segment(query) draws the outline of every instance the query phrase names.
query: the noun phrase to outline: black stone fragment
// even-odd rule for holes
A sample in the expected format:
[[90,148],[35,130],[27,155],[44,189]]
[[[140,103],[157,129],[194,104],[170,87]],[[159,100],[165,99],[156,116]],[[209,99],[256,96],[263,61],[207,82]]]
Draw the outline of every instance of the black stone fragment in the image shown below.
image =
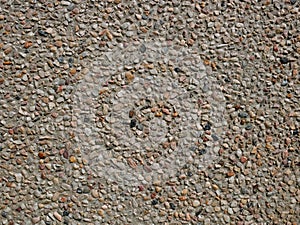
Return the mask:
[[204,130],[206,131],[211,129],[211,125],[209,123],[204,126]]
[[206,153],[208,151],[205,149],[199,149],[198,152],[201,156],[202,155]]
[[173,210],[177,209],[176,208],[175,204],[171,202],[170,204],[169,204],[171,209]]
[[214,141],[218,141],[219,139],[219,137],[215,134],[213,134],[211,135]]
[[247,118],[248,117],[248,113],[246,112],[241,112],[237,115],[241,118]]
[[289,59],[285,57],[281,57],[280,60],[281,63],[283,64],[287,64],[289,61]]
[[130,122],[130,128],[134,128],[135,127],[137,123],[136,119],[132,119]]
[[296,130],[293,130],[292,134],[293,132],[293,135],[298,135],[299,134],[299,130],[298,129],[294,129]]
[[82,194],[82,189],[81,188],[77,188],[76,192],[79,194]]
[[154,199],[155,200],[152,200],[151,204],[153,205],[157,205],[158,204],[158,200]]
[[196,212],[195,215],[197,217],[201,214],[202,210],[200,210]]
[[176,67],[174,70],[176,73],[183,72],[180,68]]
[[38,32],[38,34],[42,36],[47,37],[48,34],[44,31],[39,29]]
[[247,130],[251,130],[253,126],[252,127],[252,123],[251,125],[250,123],[246,125],[245,129]]
[[7,212],[3,211],[2,210],[1,215],[2,217],[6,218],[7,216]]
[[232,81],[230,79],[226,77],[224,80],[224,81],[228,83]]
[[73,58],[69,58],[68,61],[69,66],[72,67],[73,67],[74,59]]

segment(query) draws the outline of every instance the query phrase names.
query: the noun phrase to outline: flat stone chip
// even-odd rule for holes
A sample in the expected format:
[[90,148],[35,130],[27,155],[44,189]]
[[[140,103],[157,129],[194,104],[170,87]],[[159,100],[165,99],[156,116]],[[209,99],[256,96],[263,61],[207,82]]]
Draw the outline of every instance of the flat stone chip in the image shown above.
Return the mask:
[[75,128],[76,144],[89,159],[90,166],[99,176],[126,186],[134,186],[150,183],[154,180],[166,180],[174,177],[181,168],[188,165],[196,165],[200,170],[211,164],[217,155],[227,123],[224,117],[225,103],[223,95],[214,77],[206,73],[206,69],[198,53],[184,46],[177,46],[170,42],[137,42],[124,45],[117,46],[110,52],[106,52],[91,64],[90,71],[79,84],[73,98],[73,111],[77,121],[77,127]]

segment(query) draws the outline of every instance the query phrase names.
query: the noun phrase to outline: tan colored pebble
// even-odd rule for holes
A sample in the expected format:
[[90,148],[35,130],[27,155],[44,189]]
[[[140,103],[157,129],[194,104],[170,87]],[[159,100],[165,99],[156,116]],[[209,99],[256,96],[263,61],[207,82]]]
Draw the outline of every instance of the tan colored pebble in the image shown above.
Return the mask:
[[156,112],[155,114],[155,117],[162,117],[163,113],[162,115],[162,112],[158,111],[160,112]]
[[109,40],[112,40],[113,38],[113,36],[109,30],[106,30],[106,35]]
[[60,47],[62,47],[63,43],[62,41],[58,40],[55,42],[55,46]]
[[200,205],[200,201],[198,200],[194,200],[192,203],[193,207],[198,207]]
[[127,161],[129,166],[132,168],[136,168],[137,166],[136,162],[131,158],[130,157]]
[[216,184],[212,184],[212,188],[215,190],[218,190],[219,188]]
[[269,150],[274,150],[275,149],[274,146],[269,143],[268,144],[267,142],[265,147]]
[[70,74],[73,75],[76,73],[76,69],[74,68],[73,68],[70,70]]
[[40,217],[35,217],[33,218],[32,219],[32,223],[35,224],[39,222],[40,221]]
[[132,82],[134,80],[134,76],[131,72],[127,71],[126,73],[125,71],[125,76],[128,82]]
[[99,196],[99,194],[97,190],[93,189],[91,190],[91,194],[94,198],[98,198]]
[[188,193],[188,189],[183,189],[182,191],[182,195],[186,195]]
[[70,161],[71,163],[75,163],[77,160],[75,156],[70,156],[69,162]]
[[53,214],[56,219],[61,222],[62,221],[62,217],[59,213],[55,211]]
[[161,192],[162,188],[158,186],[156,188],[155,186],[155,190],[157,193]]
[[59,192],[55,192],[53,196],[52,197],[52,201],[55,201],[53,202],[57,201],[60,195],[60,193]]
[[191,217],[189,213],[186,213],[186,221],[190,221],[191,219]]
[[272,136],[267,136],[266,139],[267,144],[268,143],[272,142],[273,139]]
[[162,111],[164,113],[168,115],[170,114],[170,112],[167,108],[163,108]]
[[152,107],[151,110],[152,113],[156,112],[158,109],[158,107]]
[[174,217],[177,218],[179,217],[178,212],[174,212]]

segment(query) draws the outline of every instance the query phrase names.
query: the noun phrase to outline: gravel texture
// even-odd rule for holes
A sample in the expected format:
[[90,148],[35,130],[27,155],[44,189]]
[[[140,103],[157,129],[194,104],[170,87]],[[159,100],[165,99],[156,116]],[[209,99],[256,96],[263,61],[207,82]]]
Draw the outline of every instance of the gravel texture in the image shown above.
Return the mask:
[[297,225],[300,220],[300,172],[299,168],[300,92],[300,2],[296,0],[270,1],[239,0],[216,1],[127,1],[117,0],[95,1],[50,1],[42,0],[14,1],[0,0],[0,191],[0,224],[174,224],[280,224]]

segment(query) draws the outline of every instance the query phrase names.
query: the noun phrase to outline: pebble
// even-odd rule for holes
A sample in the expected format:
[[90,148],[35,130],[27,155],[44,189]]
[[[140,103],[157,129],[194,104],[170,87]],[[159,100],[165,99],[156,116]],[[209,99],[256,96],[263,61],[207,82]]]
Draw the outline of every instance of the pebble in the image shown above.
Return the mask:
[[99,196],[99,194],[97,190],[93,189],[91,190],[91,194],[94,198],[98,198]]
[[70,156],[69,160],[71,163],[75,163],[77,160],[75,156]]
[[194,200],[192,204],[194,208],[195,206],[195,208],[199,206],[200,206],[201,202],[200,204],[200,201],[196,200]]
[[285,57],[281,57],[280,60],[281,63],[283,64],[287,64],[289,61],[289,59]]
[[32,219],[32,223],[35,224],[39,222],[40,222],[40,217],[35,217],[33,218]]
[[59,213],[55,211],[53,214],[56,219],[60,222],[62,221],[62,217]]

